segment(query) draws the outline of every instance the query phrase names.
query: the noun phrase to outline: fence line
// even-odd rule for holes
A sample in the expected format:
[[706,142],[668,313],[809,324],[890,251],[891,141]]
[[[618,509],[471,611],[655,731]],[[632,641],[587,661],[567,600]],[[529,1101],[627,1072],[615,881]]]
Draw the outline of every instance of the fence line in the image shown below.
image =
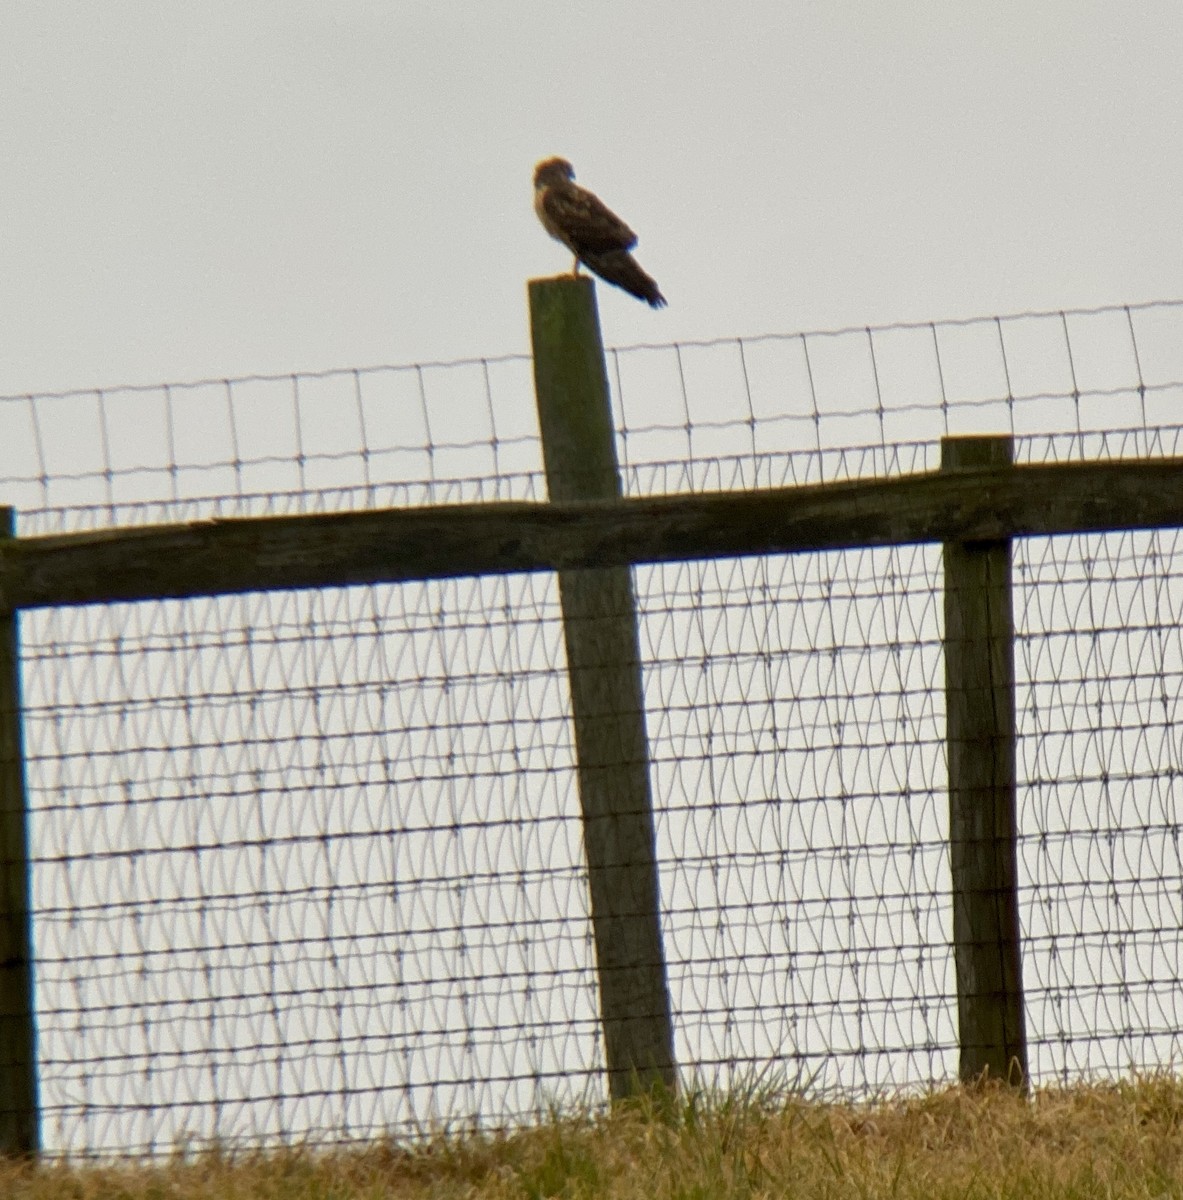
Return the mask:
[[258,591],[433,580],[473,575],[618,566],[712,558],[870,548],[929,542],[967,541],[1175,528],[1183,525],[1183,501],[1177,485],[1183,457],[1007,467],[959,467],[955,476],[936,471],[894,478],[736,492],[601,501],[511,502],[378,510],[344,514],[230,519],[16,539],[0,557],[0,610],[223,595]]
[[[940,437],[988,430],[1011,434],[1023,462],[1182,454],[1178,409],[1183,392],[1183,302],[1160,303],[609,350],[608,369],[627,495],[769,487],[895,474],[937,466],[932,456]],[[528,355],[435,363],[0,397],[0,495],[21,514],[21,534],[222,517],[353,510],[370,507],[545,498]]]
[[[1141,529],[1114,613],[1087,626],[1095,640],[1139,634],[1126,609],[1143,563],[1152,563],[1144,628],[1164,716],[1138,730],[1126,774],[1154,784],[1162,844],[1108,835],[1107,879],[1119,879],[1118,853],[1155,857],[1145,901],[1169,906],[1181,833],[1171,815],[1176,614],[1156,573],[1169,570],[1183,513],[1180,461],[1121,458],[1178,445],[1169,430],[1069,434],[1069,458],[1095,452],[1107,462],[1060,461],[1062,446],[1027,439],[1023,464],[901,474],[930,464],[925,449],[890,460],[899,478],[863,478],[887,462],[887,409],[871,410],[882,440],[860,452],[816,446],[802,468],[810,486],[708,496],[688,389],[684,424],[624,425],[621,491],[641,485],[636,443],[673,430],[688,440],[687,470],[654,498],[313,514],[16,538],[0,550],[0,597],[7,612],[45,605],[56,636],[26,640],[26,716],[33,795],[31,857],[0,861],[9,880],[32,877],[38,994],[74,988],[74,1008],[42,1004],[41,1103],[90,1119],[83,1146],[154,1147],[205,1111],[209,1136],[376,1133],[383,1122],[350,1115],[360,1100],[397,1091],[406,1125],[425,1093],[441,1115],[521,1116],[560,1079],[622,1078],[645,1063],[596,1027],[611,1016],[593,971],[597,901],[581,863],[594,847],[571,826],[567,777],[588,788],[578,706],[548,697],[564,656],[551,642],[537,659],[498,632],[522,628],[545,641],[567,626],[566,676],[582,669],[567,604],[540,580],[473,580],[468,601],[413,584],[352,599],[330,592],[222,600],[220,594],[555,569],[565,578],[605,576],[624,564],[658,563],[613,601],[646,668],[647,736],[618,760],[650,777],[656,812],[626,804],[619,818],[648,820],[663,894],[658,947],[632,955],[641,972],[668,971],[668,997],[633,1005],[673,1040],[682,1070],[750,1062],[872,1061],[902,1052],[924,1063],[919,1079],[943,1078],[950,1039],[960,1045],[962,1071],[1039,1073],[1046,1019],[1034,1024],[1032,1064],[1026,1061],[1016,963],[1036,942],[1060,951],[1054,916],[1025,903],[1023,948],[1013,920],[961,920],[962,896],[983,913],[1007,896],[1012,918],[1028,895],[1014,765],[1024,737],[1014,678],[999,677],[998,662],[1029,652],[1031,633],[957,632],[980,588],[946,579],[944,636],[891,603],[892,589],[938,591],[936,561],[900,544],[940,541],[955,559],[967,543]],[[1007,745],[1013,768],[990,786],[1009,800],[1010,818],[975,825],[976,807],[934,826],[934,732],[947,720],[951,805],[982,790],[952,747],[986,746],[977,763],[994,769]],[[1120,912],[1119,979],[1097,983],[1097,1004],[1130,992],[1130,973],[1171,988],[1170,918]],[[108,638],[97,601],[207,594],[179,632],[188,665],[171,665],[172,620],[128,609]],[[1129,999],[1121,999],[1112,1034],[1133,1055],[1138,1036],[1151,1052],[1175,1035],[1170,1014],[1138,1031]],[[106,1130],[130,1106],[112,1089],[142,1059],[139,1143]],[[786,570],[772,555],[860,548],[867,567]],[[758,464],[754,349],[739,344],[751,417],[713,430],[749,439],[749,463]],[[1021,411],[1015,355],[998,322],[1008,396],[966,402],[975,414]],[[64,1020],[81,1046],[91,1024],[116,1041],[91,1070],[67,1057]],[[1077,710],[1035,666],[1023,702],[1039,713]],[[13,1099],[0,1125],[8,1149],[32,1149],[28,1103]],[[100,921],[117,910],[134,929],[134,983]],[[1151,356],[1137,353],[1138,387],[1092,390],[1147,401],[1180,385],[1144,377]],[[174,1073],[192,1098],[174,1123],[153,1089]],[[864,333],[878,389],[890,375],[889,332]],[[1112,770],[1078,767],[1074,787],[1089,799],[1110,794]],[[248,711],[226,727],[234,661],[246,663]],[[746,1012],[775,1019],[756,1055],[735,1032]],[[132,986],[144,989],[134,1027],[103,1024]],[[720,1024],[714,1060],[697,1053],[691,1019]],[[883,768],[902,772],[892,785],[907,831],[888,827]],[[751,554],[745,604],[727,602],[728,576]],[[83,964],[52,946],[59,926],[80,930]],[[84,670],[71,707],[55,698],[72,657]],[[955,964],[960,1032],[949,1014],[942,948]],[[1071,945],[1109,955],[1102,917]],[[1062,982],[1038,978],[1040,1004],[1072,1005]],[[17,1057],[4,1098],[30,1094],[31,1073]],[[816,342],[799,345],[814,390],[825,372]],[[913,1007],[905,1022],[891,981],[903,963]],[[1042,805],[1058,769],[1053,760],[1027,785]],[[70,840],[92,809],[107,843]],[[323,925],[315,964],[296,907]],[[108,707],[98,685],[102,673],[119,674],[122,700]],[[1037,847],[1072,833],[1065,816],[1037,831]],[[379,1025],[349,998],[364,979],[367,1006],[392,1010]],[[177,880],[155,896],[145,868],[156,861]],[[735,647],[717,678],[708,660],[716,637]],[[994,859],[995,874],[959,883],[965,863]],[[990,703],[943,704],[982,680]],[[249,1096],[276,1110],[260,1127],[245,1119]],[[849,681],[841,674],[846,638],[863,655]],[[1038,754],[1049,755],[1063,731],[1038,725]],[[617,399],[637,390],[613,352]],[[454,486],[436,469],[418,503]],[[300,1077],[287,1052],[304,1049],[316,1078]],[[952,939],[920,911],[952,911]],[[521,1058],[501,1049],[506,1029],[522,1030]],[[1089,375],[1079,347],[1070,356],[1074,388]],[[988,983],[981,961],[1009,963],[1000,984]],[[593,1047],[591,1054],[555,1043],[556,1028]],[[254,465],[237,451],[228,468],[245,482]],[[696,669],[706,690],[671,699]],[[1096,715],[1091,756],[1113,735]],[[991,717],[980,730],[955,726],[968,712]],[[186,995],[185,972],[201,975],[200,1002]],[[347,658],[338,658],[331,631],[348,629]],[[796,976],[806,978],[806,1000],[785,1001]],[[942,690],[931,671],[942,655],[951,677]],[[1084,871],[1050,894],[1089,887]],[[1156,940],[1149,965],[1135,962],[1148,935]],[[539,906],[537,887],[571,888]],[[118,472],[104,470],[114,515]],[[486,833],[509,850],[472,849]],[[797,470],[791,455],[760,477]],[[308,389],[289,380],[297,415]],[[874,603],[864,632],[860,587]],[[613,684],[621,709],[642,709]],[[1018,550],[1017,589],[1031,562]],[[837,956],[842,982],[823,982]],[[353,823],[334,798],[351,795]]]

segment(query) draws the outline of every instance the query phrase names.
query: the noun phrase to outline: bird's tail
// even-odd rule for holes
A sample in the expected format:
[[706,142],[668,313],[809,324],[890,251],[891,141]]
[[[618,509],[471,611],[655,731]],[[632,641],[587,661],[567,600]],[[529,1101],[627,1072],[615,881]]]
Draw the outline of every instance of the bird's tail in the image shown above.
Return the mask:
[[606,281],[619,287],[636,297],[645,301],[655,308],[663,307],[667,303],[654,280],[646,273],[627,250],[611,250],[582,256],[585,265]]

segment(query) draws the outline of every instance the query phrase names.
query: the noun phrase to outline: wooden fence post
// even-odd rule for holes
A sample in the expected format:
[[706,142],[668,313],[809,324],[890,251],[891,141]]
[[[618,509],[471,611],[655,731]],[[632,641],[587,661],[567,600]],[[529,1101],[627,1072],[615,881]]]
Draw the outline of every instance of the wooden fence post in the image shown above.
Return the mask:
[[[1016,742],[1013,609],[1010,540],[944,544],[944,652],[945,656],[953,927],[960,1036],[960,1079],[969,1084],[986,1075],[1025,1087],[1029,1078],[1021,974],[1021,944],[1017,897]],[[942,470],[1000,465],[1012,462],[1012,439],[1005,436],[946,438],[942,441]]]
[[[18,618],[15,612],[0,613],[0,1155],[34,1155],[39,1151],[33,987],[31,877],[21,715]],[[15,531],[13,509],[0,507],[0,539],[10,539]]]
[[[636,607],[629,567],[559,571],[559,585],[574,723],[578,776],[610,1095],[614,1101],[657,1084],[673,1091],[676,1085],[671,1011],[661,931],[658,876]],[[594,287],[589,277],[530,280],[529,293],[535,386],[550,501],[619,499],[622,491]]]

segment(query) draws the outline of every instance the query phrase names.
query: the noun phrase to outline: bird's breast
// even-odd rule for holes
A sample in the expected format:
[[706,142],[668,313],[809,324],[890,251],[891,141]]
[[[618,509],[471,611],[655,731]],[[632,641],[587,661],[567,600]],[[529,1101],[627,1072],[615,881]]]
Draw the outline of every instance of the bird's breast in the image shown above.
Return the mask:
[[546,203],[547,189],[544,185],[535,189],[534,202],[535,211],[541,223],[551,237],[559,241],[570,248],[570,244],[567,239],[561,226],[554,222],[547,210]]

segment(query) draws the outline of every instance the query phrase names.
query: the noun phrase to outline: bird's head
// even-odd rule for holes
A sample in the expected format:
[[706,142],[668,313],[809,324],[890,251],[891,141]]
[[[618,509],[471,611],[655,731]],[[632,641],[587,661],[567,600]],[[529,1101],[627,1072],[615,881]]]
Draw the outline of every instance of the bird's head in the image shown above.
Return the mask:
[[554,157],[542,161],[537,164],[534,174],[534,185],[536,189],[558,182],[566,182],[574,179],[574,171],[571,163],[560,157]]

